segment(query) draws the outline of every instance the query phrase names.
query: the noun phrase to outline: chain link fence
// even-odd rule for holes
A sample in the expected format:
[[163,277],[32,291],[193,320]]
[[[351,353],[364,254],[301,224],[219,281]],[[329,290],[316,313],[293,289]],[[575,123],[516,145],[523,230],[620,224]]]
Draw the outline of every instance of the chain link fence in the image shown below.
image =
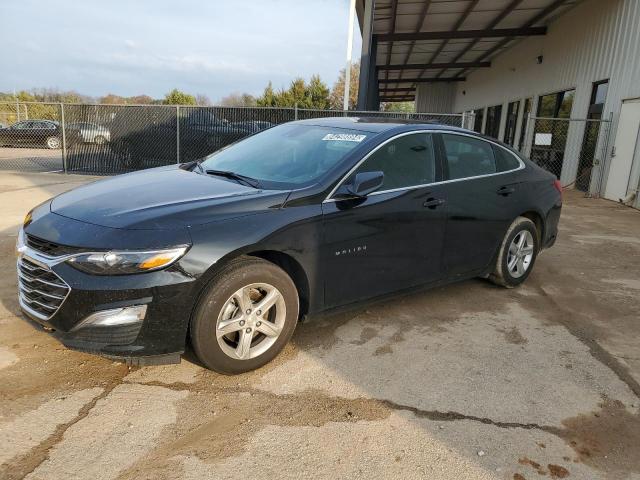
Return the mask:
[[416,120],[467,128],[474,121],[470,115],[390,112],[377,112],[314,110],[291,108],[214,107],[155,105],[111,105],[20,103],[0,103],[0,169],[24,171],[59,171],[94,174],[114,174],[199,159],[242,138],[279,124],[295,120],[342,116]]
[[63,164],[62,106],[58,103],[23,103],[9,102],[0,104],[0,169],[7,170],[38,171],[49,171],[62,170]]
[[571,119],[530,117],[528,121],[523,153],[538,165],[552,173],[562,182],[564,187],[573,186],[579,190],[595,195],[599,195],[602,188],[602,167],[607,157],[612,120],[594,119]]

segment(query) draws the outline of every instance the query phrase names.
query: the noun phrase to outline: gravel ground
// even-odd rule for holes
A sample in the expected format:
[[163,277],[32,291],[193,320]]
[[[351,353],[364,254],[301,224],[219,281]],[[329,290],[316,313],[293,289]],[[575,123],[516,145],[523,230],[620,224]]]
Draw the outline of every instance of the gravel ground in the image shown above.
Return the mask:
[[18,226],[26,210],[50,196],[91,180],[85,176],[0,173],[0,400],[0,479],[111,479],[332,478],[524,479],[547,478],[594,479],[640,479],[640,212],[601,200],[584,199],[576,192],[567,192],[558,245],[541,255],[532,275],[523,287],[507,291],[478,279],[360,307],[347,313],[315,317],[299,325],[292,342],[278,359],[259,371],[235,377],[224,377],[202,369],[188,352],[180,365],[132,368],[105,359],[70,351],[23,321],[17,308],[13,249]]

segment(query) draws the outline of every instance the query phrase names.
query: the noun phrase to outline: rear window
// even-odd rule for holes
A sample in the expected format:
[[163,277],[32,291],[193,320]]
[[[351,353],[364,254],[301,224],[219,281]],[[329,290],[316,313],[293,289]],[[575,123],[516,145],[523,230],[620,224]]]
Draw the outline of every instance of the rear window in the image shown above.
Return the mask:
[[493,148],[496,161],[496,167],[498,172],[503,172],[513,170],[520,166],[519,162],[515,155],[503,148],[498,146],[494,145]]
[[450,179],[457,179],[466,178],[496,173],[496,161],[491,144],[486,141],[467,136],[450,134],[444,134],[443,137]]

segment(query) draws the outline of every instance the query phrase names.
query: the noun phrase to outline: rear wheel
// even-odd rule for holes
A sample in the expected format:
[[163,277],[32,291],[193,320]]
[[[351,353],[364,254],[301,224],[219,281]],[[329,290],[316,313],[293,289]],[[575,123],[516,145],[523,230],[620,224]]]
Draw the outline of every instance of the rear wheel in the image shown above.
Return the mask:
[[490,280],[497,284],[508,288],[512,288],[517,286],[524,282],[529,275],[535,262],[539,249],[538,233],[535,225],[530,219],[523,217],[518,217],[512,224],[508,230],[503,240],[496,263],[494,271],[490,276]]
[[106,143],[106,141],[105,137],[101,135],[97,135],[94,139],[95,144],[100,145],[102,145]]
[[192,320],[190,334],[195,353],[205,366],[222,374],[238,374],[258,368],[272,360],[290,340],[298,320],[299,302],[296,288],[290,277],[278,266],[258,258],[242,257],[229,263],[212,279],[199,302]]

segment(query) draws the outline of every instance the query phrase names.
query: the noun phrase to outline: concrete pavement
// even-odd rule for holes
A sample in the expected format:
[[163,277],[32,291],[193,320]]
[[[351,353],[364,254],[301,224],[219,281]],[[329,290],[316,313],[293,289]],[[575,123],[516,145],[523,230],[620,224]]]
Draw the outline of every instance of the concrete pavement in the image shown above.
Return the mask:
[[200,368],[188,354],[181,364],[137,369],[90,355],[69,351],[45,334],[34,330],[20,318],[16,300],[14,246],[18,226],[29,208],[55,194],[94,179],[86,176],[0,173],[0,445],[0,478],[58,479],[379,478],[478,479],[593,478],[640,479],[640,212],[608,202],[583,198],[576,192],[567,192],[558,245],[540,256],[532,275],[523,287],[507,291],[479,279],[369,305],[344,314],[314,318],[298,326],[291,343],[275,361],[259,371],[227,378]]

